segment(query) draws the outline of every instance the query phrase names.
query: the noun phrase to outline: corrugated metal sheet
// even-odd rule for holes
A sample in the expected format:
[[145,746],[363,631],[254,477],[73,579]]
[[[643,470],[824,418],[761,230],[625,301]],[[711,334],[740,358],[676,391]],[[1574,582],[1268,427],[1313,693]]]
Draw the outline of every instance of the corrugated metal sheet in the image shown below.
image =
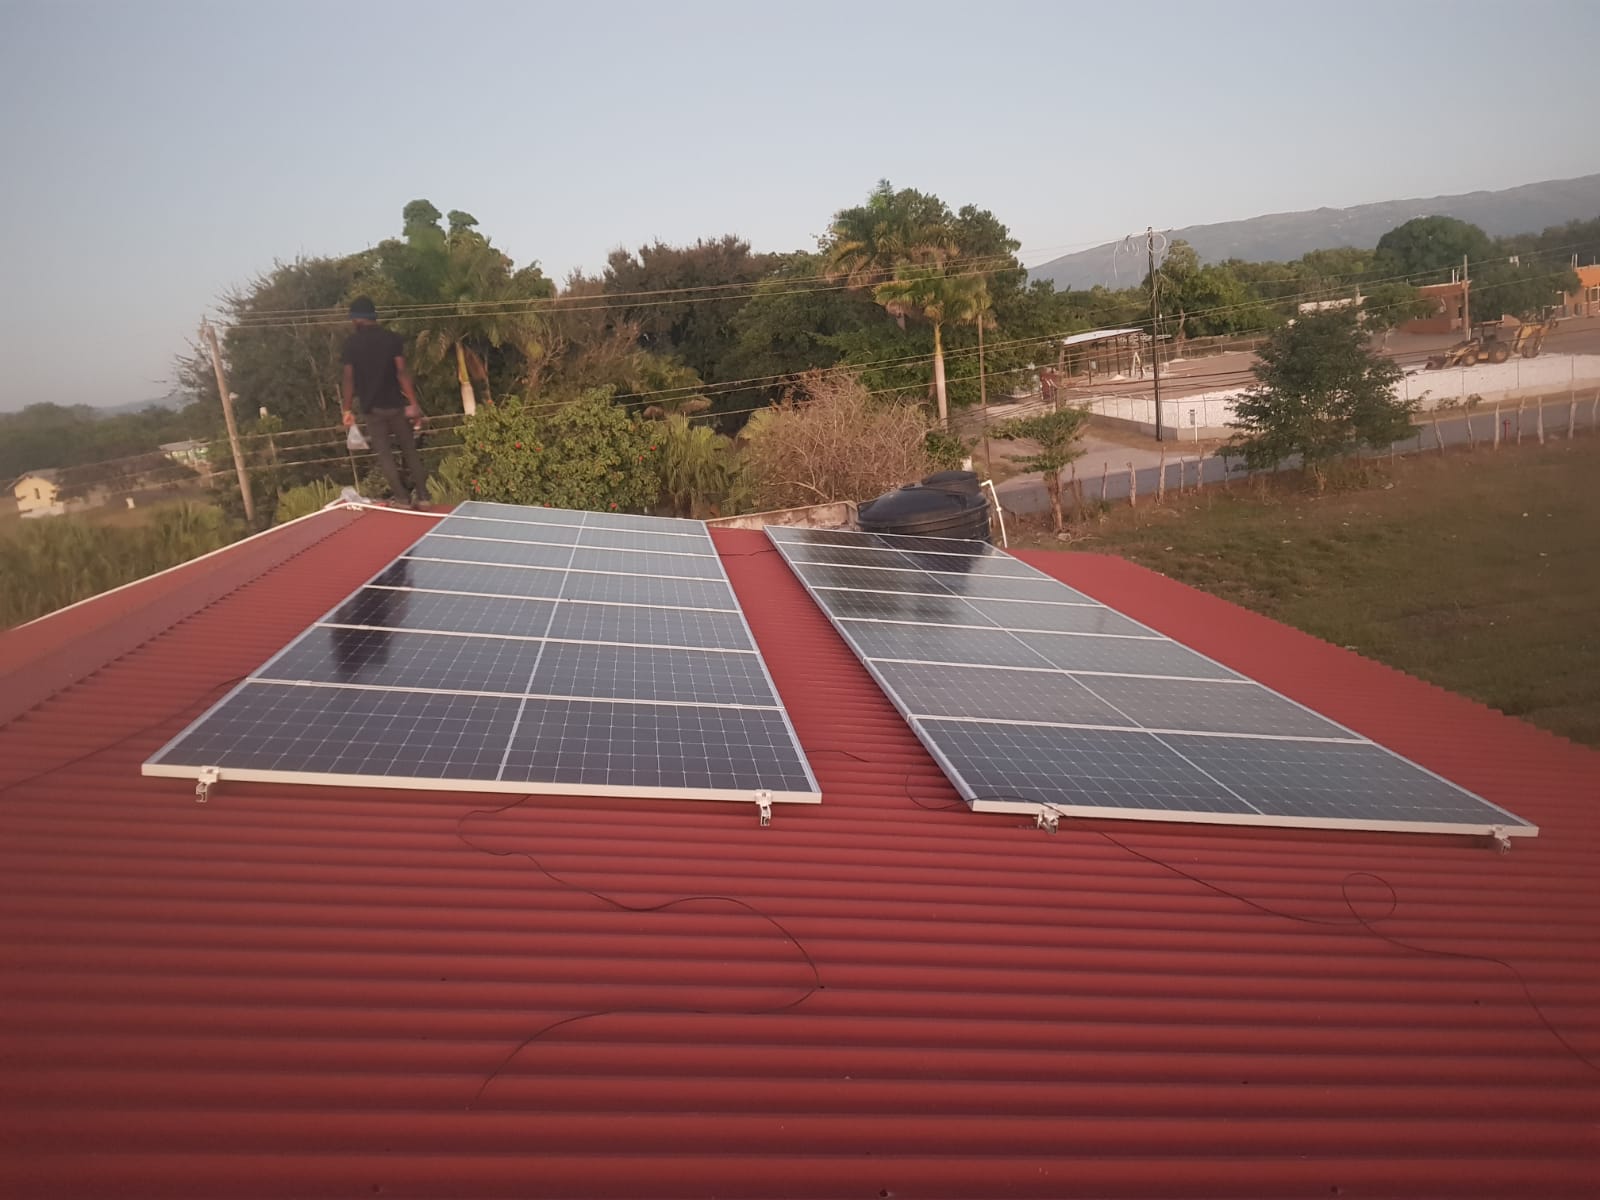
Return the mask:
[[[137,776],[148,752],[415,534],[408,518],[375,514],[332,536],[0,730],[0,935],[5,944],[3,1189],[16,1196],[1589,1196],[1600,1164],[1600,1076],[1560,1046],[1509,971],[1468,954],[1513,961],[1548,1018],[1575,1047],[1600,1058],[1599,756],[1113,559],[1028,555],[1051,572],[1425,762],[1541,824],[1543,835],[1503,856],[1461,839],[1069,822],[1052,838],[1016,817],[971,815],[758,533],[718,533],[728,568],[825,791],[821,807],[781,808],[769,830],[735,805],[535,799],[493,814],[494,797],[225,785],[202,807],[182,784]],[[1402,950],[1353,920],[1345,898],[1377,930],[1435,953]]]

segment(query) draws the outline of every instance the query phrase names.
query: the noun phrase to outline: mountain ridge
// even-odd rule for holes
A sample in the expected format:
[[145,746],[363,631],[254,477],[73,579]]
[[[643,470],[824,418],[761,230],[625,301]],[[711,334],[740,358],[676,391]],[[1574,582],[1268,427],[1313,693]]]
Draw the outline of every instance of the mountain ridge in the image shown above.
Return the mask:
[[[1289,261],[1315,249],[1374,246],[1385,232],[1417,216],[1447,215],[1479,225],[1492,237],[1532,233],[1573,220],[1588,220],[1600,215],[1600,177],[1599,173],[1567,179],[1541,181],[1504,189],[1378,202],[1342,208],[1322,207],[1162,231],[1170,238],[1188,240],[1203,263],[1238,258],[1250,261]],[[1057,258],[1029,269],[1029,280],[1049,280],[1059,289],[1134,285],[1144,278],[1144,257],[1117,253],[1122,242],[1112,242]]]

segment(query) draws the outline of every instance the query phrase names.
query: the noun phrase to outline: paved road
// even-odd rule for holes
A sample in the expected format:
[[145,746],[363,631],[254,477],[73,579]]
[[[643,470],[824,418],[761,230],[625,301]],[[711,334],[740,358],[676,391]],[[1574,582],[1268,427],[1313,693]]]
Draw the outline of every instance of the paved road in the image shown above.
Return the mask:
[[[1103,469],[1109,468],[1105,481],[1106,500],[1126,500],[1130,491],[1129,466],[1132,462],[1140,497],[1156,494],[1160,450],[1120,445],[1090,438],[1088,452],[1076,463],[1086,500],[1100,500]],[[1049,512],[1048,495],[1039,474],[1014,477],[996,486],[1005,512],[1030,515]],[[1493,439],[1494,411],[1480,410],[1470,415],[1472,433],[1469,437],[1468,418],[1460,413],[1441,415],[1436,426],[1445,446],[1468,446],[1473,438],[1486,450]],[[1166,468],[1166,488],[1176,490],[1179,484],[1180,456],[1187,459],[1182,468],[1187,486],[1194,486],[1197,476],[1194,448],[1170,442]],[[1542,409],[1546,441],[1561,440],[1567,436],[1569,400],[1548,400]],[[1237,460],[1229,461],[1214,455],[1199,459],[1198,475],[1207,484],[1245,476]],[[1410,454],[1438,449],[1433,424],[1428,421],[1419,426],[1417,436],[1395,444],[1395,453]],[[1592,398],[1577,401],[1575,427],[1581,433],[1597,429],[1595,404]],[[1539,409],[1530,403],[1521,414],[1523,443],[1537,440]],[[1517,415],[1514,405],[1501,408],[1502,439],[1515,442]],[[1299,465],[1291,460],[1281,470]]]

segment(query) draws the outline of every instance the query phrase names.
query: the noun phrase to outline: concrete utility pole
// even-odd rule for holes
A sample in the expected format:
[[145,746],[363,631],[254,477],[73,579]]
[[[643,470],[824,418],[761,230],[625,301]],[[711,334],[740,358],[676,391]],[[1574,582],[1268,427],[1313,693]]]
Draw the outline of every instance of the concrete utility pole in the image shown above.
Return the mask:
[[231,396],[225,374],[222,357],[215,332],[209,321],[203,319],[200,328],[200,335],[209,347],[220,397],[247,523],[254,524],[253,502],[231,401]]
[[1153,377],[1156,439],[1159,443],[1164,440],[1162,424],[1159,354],[1159,288],[1154,259],[1154,236],[1152,227],[1147,227],[1147,250],[1151,291],[1152,321],[1152,339],[1151,354]]
[[1462,307],[1463,337],[1471,337],[1470,302],[1470,286],[1468,274],[1468,256],[1464,254],[1462,264],[1462,290],[1463,302]]
[[991,461],[988,428],[989,421],[986,396],[986,384],[984,354],[984,327],[986,315],[985,311],[978,311],[977,318],[978,352],[980,403],[983,426],[982,446],[984,457],[985,470],[992,478],[992,465]]

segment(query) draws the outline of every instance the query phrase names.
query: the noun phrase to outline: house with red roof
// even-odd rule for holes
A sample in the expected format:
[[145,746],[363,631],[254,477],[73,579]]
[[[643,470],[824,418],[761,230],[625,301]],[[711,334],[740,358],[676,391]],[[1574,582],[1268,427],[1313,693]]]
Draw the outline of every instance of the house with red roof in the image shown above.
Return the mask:
[[973,813],[759,531],[716,530],[714,542],[818,780],[822,804],[783,806],[766,828],[738,804],[547,795],[532,797],[227,782],[200,799],[182,780],[141,777],[140,764],[236,683],[413,541],[429,517],[349,508],[315,515],[0,635],[0,936],[5,940],[1,1189],[7,1197],[1590,1197],[1600,1181],[1600,755],[1115,558],[1059,551],[1019,558],[1538,824],[1504,853],[1489,838],[1063,819],[1053,835],[1015,814]]

